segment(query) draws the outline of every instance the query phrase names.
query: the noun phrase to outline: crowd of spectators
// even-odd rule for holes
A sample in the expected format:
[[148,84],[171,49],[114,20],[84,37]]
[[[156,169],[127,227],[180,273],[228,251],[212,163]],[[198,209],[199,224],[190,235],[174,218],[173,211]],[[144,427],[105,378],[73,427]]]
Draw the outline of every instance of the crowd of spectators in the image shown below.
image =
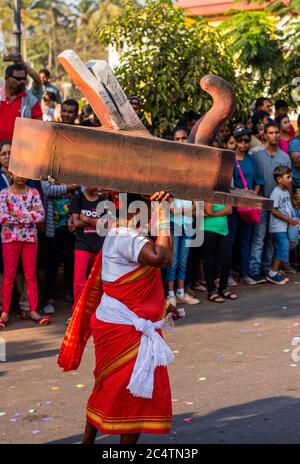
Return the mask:
[[[300,209],[300,134],[300,117],[295,128],[290,120],[288,103],[280,99],[273,103],[270,98],[257,98],[245,121],[238,118],[225,123],[211,143],[214,147],[235,151],[235,162],[231,187],[247,190],[253,194],[271,198],[274,202],[272,211],[237,208],[215,204],[205,203],[203,224],[204,242],[202,246],[190,248],[189,243],[196,213],[196,205],[191,201],[171,198],[171,223],[174,236],[174,251],[173,262],[164,275],[168,300],[173,304],[182,303],[194,305],[199,303],[199,291],[206,292],[208,300],[214,303],[224,303],[226,299],[238,299],[238,289],[234,292],[228,289],[241,285],[255,285],[267,282],[271,284],[284,285],[290,282],[286,273],[299,271],[300,257],[299,237]],[[108,197],[100,187],[58,183],[55,179],[48,178],[36,182],[16,176],[9,171],[9,161],[16,117],[39,119],[49,123],[58,122],[64,124],[98,128],[101,124],[89,104],[80,109],[75,99],[62,100],[60,91],[50,80],[50,72],[43,68],[39,74],[23,62],[7,67],[5,77],[5,94],[0,103],[0,221],[1,225],[0,270],[2,305],[0,328],[7,327],[11,307],[18,306],[22,319],[29,319],[40,325],[49,324],[49,315],[56,313],[56,298],[61,297],[74,306],[79,298],[89,272],[104,240],[96,231],[98,202]],[[172,136],[175,143],[187,143],[191,129],[200,116],[190,110],[179,119]],[[128,98],[137,115],[141,115],[141,99],[134,95]],[[179,226],[183,229],[180,237],[173,231]],[[32,80],[31,88],[26,87],[28,75]]]

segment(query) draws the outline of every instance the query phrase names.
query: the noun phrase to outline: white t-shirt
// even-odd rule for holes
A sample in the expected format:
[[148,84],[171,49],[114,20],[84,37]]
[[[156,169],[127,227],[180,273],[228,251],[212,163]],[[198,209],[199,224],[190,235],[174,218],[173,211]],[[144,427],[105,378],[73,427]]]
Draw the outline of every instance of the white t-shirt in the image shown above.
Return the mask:
[[102,281],[112,282],[135,269],[139,266],[138,259],[141,250],[149,240],[147,237],[141,235],[134,229],[123,226],[118,228],[112,228],[109,232],[104,241],[102,252]]

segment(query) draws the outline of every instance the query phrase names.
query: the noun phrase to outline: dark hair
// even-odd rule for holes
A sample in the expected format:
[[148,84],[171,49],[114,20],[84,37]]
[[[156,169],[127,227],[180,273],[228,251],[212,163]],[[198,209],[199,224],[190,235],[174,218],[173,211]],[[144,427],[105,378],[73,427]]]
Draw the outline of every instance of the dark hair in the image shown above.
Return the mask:
[[275,120],[279,127],[280,129],[280,125],[283,119],[288,118],[289,120],[289,116],[286,114],[281,114],[275,119],[277,120]]
[[279,129],[279,127],[277,123],[273,122],[270,122],[265,126],[264,131],[265,135],[270,127],[274,127],[278,129]]
[[283,108],[288,108],[288,106],[289,106],[287,102],[281,99],[280,99],[276,101],[275,102],[275,109],[277,110]]
[[0,143],[0,151],[2,150],[3,146],[7,144],[12,145],[12,141],[10,140],[2,140]]
[[57,102],[57,98],[54,92],[49,91],[45,91],[42,98],[44,99],[45,95],[46,95],[53,101]]
[[231,137],[235,137],[233,135],[233,133],[230,133],[226,135],[224,139],[224,143],[227,144],[229,141]]
[[48,77],[49,80],[50,76],[50,71],[48,69],[44,68],[40,70],[39,73],[39,74],[43,73],[44,74]]
[[255,111],[257,111],[258,107],[262,105],[264,101],[270,101],[270,98],[266,97],[260,97],[256,100],[255,105]]
[[69,99],[65,100],[62,104],[62,108],[64,105],[68,105],[74,107],[76,111],[77,114],[79,110],[79,105],[77,101],[73,99]]
[[175,135],[178,131],[182,131],[186,132],[188,138],[189,133],[188,129],[184,126],[176,126],[174,130],[173,129],[172,137],[174,140]]
[[297,124],[299,128],[300,126],[300,114],[299,114],[297,120]]
[[273,176],[276,182],[279,177],[282,177],[287,174],[289,174],[293,171],[288,167],[283,165],[280,165],[276,167],[273,172]]
[[258,126],[259,123],[267,116],[270,121],[270,117],[269,115],[266,111],[262,110],[261,110],[254,113],[251,119],[252,120],[253,128],[253,134],[255,135],[259,133]]
[[26,76],[27,75],[25,66],[21,64],[12,64],[7,67],[5,71],[5,79],[7,79],[13,75],[14,71],[25,71]]

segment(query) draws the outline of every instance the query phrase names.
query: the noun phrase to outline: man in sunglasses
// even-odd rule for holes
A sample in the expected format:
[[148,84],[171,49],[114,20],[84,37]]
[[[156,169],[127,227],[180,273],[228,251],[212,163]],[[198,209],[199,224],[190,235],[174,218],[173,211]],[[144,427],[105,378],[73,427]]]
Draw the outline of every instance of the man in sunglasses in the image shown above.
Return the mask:
[[[12,140],[13,136],[15,121],[17,117],[22,117],[36,119],[42,119],[42,112],[40,104],[37,97],[34,94],[38,93],[39,78],[38,74],[24,64],[20,63],[11,65],[6,68],[5,77],[5,97],[0,102],[0,142],[3,140]],[[34,79],[35,88],[28,90],[26,89],[27,77],[27,71]]]

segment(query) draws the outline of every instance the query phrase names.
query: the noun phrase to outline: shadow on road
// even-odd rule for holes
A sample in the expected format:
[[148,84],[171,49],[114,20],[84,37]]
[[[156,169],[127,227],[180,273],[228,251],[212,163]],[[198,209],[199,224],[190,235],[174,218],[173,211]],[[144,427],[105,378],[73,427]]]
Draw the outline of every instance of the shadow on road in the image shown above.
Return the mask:
[[[300,443],[300,428],[294,426],[299,423],[300,411],[300,399],[286,396],[262,399],[247,403],[217,410],[205,416],[195,416],[191,413],[175,415],[171,435],[149,435],[145,434],[141,436],[139,443],[166,444],[225,444],[249,443],[258,444],[266,443],[275,444]],[[75,435],[49,442],[51,444],[80,444],[81,435]],[[114,444],[119,442],[119,436],[99,435],[96,441],[97,444]],[[193,418],[189,421],[183,421],[188,418]]]

